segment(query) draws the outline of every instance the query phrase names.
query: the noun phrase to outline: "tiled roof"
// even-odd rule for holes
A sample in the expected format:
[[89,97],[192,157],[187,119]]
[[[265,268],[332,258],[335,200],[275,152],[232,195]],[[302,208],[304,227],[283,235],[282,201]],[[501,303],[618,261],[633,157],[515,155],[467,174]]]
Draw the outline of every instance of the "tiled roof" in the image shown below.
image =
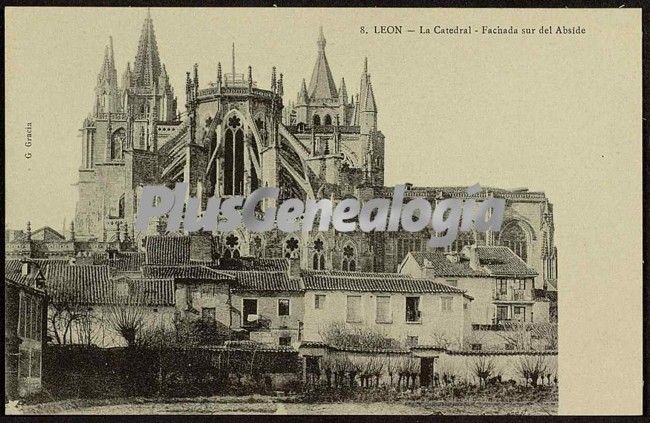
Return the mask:
[[112,280],[104,277],[98,279],[90,278],[78,279],[70,281],[61,280],[47,281],[48,291],[53,303],[60,303],[67,302],[75,304],[92,305],[108,305],[113,304],[159,306],[171,306],[175,305],[174,284],[173,279],[132,279],[124,278],[117,280]]
[[179,280],[234,280],[235,278],[228,273],[230,272],[220,271],[203,266],[196,265],[172,266],[144,265],[146,266],[142,266],[143,276],[146,278],[173,278]]
[[479,267],[474,269],[470,265],[469,255],[473,254],[470,247],[465,247],[461,253],[456,255],[458,261],[453,263],[445,252],[440,250],[432,250],[410,253],[420,266],[427,266],[432,269],[435,276],[446,277],[474,277],[507,276],[513,277],[522,276],[537,276],[536,272],[506,246],[474,246],[479,262]]
[[247,340],[240,341],[225,341],[223,346],[202,346],[199,348],[210,350],[229,350],[246,351],[267,352],[277,352],[294,353],[297,351],[290,346],[287,346],[263,343]]
[[420,266],[424,266],[426,261],[427,266],[433,269],[434,275],[444,277],[448,276],[453,277],[484,277],[490,275],[485,271],[472,269],[469,264],[469,260],[461,256],[459,262],[453,262],[448,259],[444,251],[437,250],[427,250],[429,251],[415,252],[410,253]]
[[240,270],[263,271],[287,271],[289,267],[288,259],[284,258],[247,258],[242,258],[220,259],[218,264],[214,267],[223,270]]
[[190,260],[190,237],[186,236],[148,236],[146,242],[146,256],[147,264],[160,265],[176,265],[189,264]]
[[423,293],[452,293],[465,294],[461,289],[426,279],[405,278],[404,275],[394,275],[390,274],[379,275],[372,277],[358,277],[342,276],[322,274],[312,274],[304,277],[304,281],[305,289],[316,290],[335,290],[369,292]]
[[48,284],[57,281],[68,283],[91,280],[108,280],[110,277],[110,270],[108,266],[104,265],[80,265],[64,263],[49,263],[47,267],[46,277]]
[[386,277],[395,278],[412,279],[409,275],[399,273],[377,272],[346,271],[344,270],[304,270],[303,273],[309,275],[329,275],[338,276],[361,277]]
[[5,260],[5,278],[9,279],[14,282],[23,285],[29,286],[33,288],[36,287],[36,283],[38,278],[44,279],[45,273],[40,265],[33,260],[28,259],[34,264],[27,275],[22,275],[22,270],[23,260],[17,259],[13,259],[11,260]]
[[93,263],[97,265],[108,265],[113,269],[120,271],[139,271],[141,267],[146,261],[146,253],[142,252],[120,251],[122,252],[113,252],[113,258],[108,258],[112,256],[107,252],[101,252],[93,253]]
[[229,274],[235,277],[237,281],[237,286],[233,288],[236,291],[286,291],[301,292],[302,290],[300,279],[296,278],[290,278],[286,272],[251,271],[225,271]]
[[477,246],[476,250],[481,266],[485,267],[493,275],[518,276],[536,276],[537,272],[526,264],[525,262],[506,246]]

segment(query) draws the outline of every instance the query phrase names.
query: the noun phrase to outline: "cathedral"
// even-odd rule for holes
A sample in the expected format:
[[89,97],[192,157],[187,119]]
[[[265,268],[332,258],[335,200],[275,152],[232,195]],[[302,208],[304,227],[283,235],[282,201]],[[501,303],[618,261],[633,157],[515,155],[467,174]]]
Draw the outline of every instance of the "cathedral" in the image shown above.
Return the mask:
[[[133,226],[143,186],[164,184],[170,187],[181,181],[189,184],[188,195],[202,199],[204,207],[211,196],[248,195],[258,187],[271,186],[281,189],[281,198],[328,198],[334,201],[353,196],[363,201],[373,198],[390,198],[393,188],[384,186],[384,137],[378,125],[378,110],[367,59],[360,60],[360,79],[350,86],[356,91],[350,95],[344,78],[337,83],[325,56],[327,43],[322,27],[316,39],[316,59],[309,83],[303,78],[298,94],[288,102],[281,72],[274,68],[259,82],[252,67],[237,69],[234,45],[229,69],[219,63],[217,69],[199,73],[198,64],[186,74],[184,104],[179,104],[158,50],[152,18],[148,14],[143,24],[134,63],[127,65],[119,81],[111,41],[107,45],[97,81],[93,111],[82,123],[82,158],[78,183],[79,195],[71,237],[87,246],[115,245],[122,249],[141,250],[145,244],[144,235],[136,235]],[[245,257],[298,259],[302,269],[371,272],[394,272],[409,252],[424,251],[431,233],[385,232],[363,233],[320,232],[289,234],[278,231],[252,233],[242,230],[210,235],[215,259]],[[506,199],[506,212],[500,233],[462,233],[447,251],[451,256],[470,244],[507,246],[539,274],[536,288],[557,288],[557,250],[554,243],[553,207],[544,193],[484,187],[480,193],[469,196],[465,187],[419,187],[407,184],[406,198],[421,197],[433,202],[452,197],[478,199],[492,196]],[[164,234],[162,221],[151,223],[149,234]]]

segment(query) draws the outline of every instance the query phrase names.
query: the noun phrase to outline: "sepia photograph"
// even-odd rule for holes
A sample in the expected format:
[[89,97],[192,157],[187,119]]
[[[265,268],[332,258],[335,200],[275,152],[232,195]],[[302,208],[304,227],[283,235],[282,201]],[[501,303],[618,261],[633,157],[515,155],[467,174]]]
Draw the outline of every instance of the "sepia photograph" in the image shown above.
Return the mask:
[[5,413],[15,415],[90,414],[533,415],[642,413],[642,258],[641,9],[140,8],[10,7],[5,10]]

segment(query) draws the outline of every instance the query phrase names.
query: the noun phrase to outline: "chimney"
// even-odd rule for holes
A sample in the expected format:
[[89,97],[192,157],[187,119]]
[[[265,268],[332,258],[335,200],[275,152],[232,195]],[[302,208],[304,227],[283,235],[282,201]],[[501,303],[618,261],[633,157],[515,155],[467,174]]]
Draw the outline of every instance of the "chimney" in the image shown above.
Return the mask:
[[298,278],[301,276],[300,271],[300,259],[298,258],[288,258],[288,269],[287,273],[290,278]]
[[31,273],[32,267],[32,263],[28,261],[24,261],[22,262],[21,271],[21,275],[23,276],[27,276]]
[[464,254],[469,258],[469,262],[470,266],[473,270],[480,270],[480,262],[478,257],[477,248],[476,244],[472,244],[471,246],[467,246],[463,249]]

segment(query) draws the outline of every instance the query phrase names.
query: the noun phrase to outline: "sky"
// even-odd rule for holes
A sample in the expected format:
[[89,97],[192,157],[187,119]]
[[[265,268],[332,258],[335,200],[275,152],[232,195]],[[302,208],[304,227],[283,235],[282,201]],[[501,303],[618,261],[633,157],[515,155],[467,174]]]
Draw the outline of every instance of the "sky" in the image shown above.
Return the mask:
[[[259,87],[269,87],[272,66],[284,74],[285,101],[294,100],[304,77],[308,83],[317,53],[318,27],[322,25],[327,42],[326,53],[337,87],[344,76],[349,93],[358,92],[364,57],[368,57],[369,69],[379,112],[377,124],[386,137],[386,185],[407,182],[427,186],[479,184],[504,188],[524,187],[545,193],[554,205],[556,244],[559,250],[560,285],[588,284],[590,291],[576,290],[570,295],[613,296],[639,309],[641,257],[641,63],[640,12],[632,10],[484,10],[288,9],[272,8],[253,12],[243,9],[151,9],[158,46],[180,104],[184,104],[184,77],[196,61],[202,85],[215,79],[217,61],[230,70],[232,42],[236,44],[238,73],[251,66]],[[84,118],[92,111],[94,88],[108,38],[112,35],[119,79],[128,62],[133,63],[146,10],[137,8],[98,9],[94,8],[8,8],[6,15],[5,46],[6,91],[5,178],[6,228],[23,228],[29,219],[34,229],[47,224],[58,230],[74,217],[77,171],[81,162],[81,141],[78,131]],[[443,26],[539,27],[543,25],[584,26],[586,35],[403,35],[360,34],[361,25],[371,29],[374,25]],[[601,321],[620,318],[615,310],[596,308],[573,317]],[[33,146],[27,150],[24,145],[27,121],[33,126]],[[602,346],[586,339],[584,344],[605,352]],[[613,341],[624,335],[612,328]],[[619,282],[621,288],[612,293],[613,281]]]

